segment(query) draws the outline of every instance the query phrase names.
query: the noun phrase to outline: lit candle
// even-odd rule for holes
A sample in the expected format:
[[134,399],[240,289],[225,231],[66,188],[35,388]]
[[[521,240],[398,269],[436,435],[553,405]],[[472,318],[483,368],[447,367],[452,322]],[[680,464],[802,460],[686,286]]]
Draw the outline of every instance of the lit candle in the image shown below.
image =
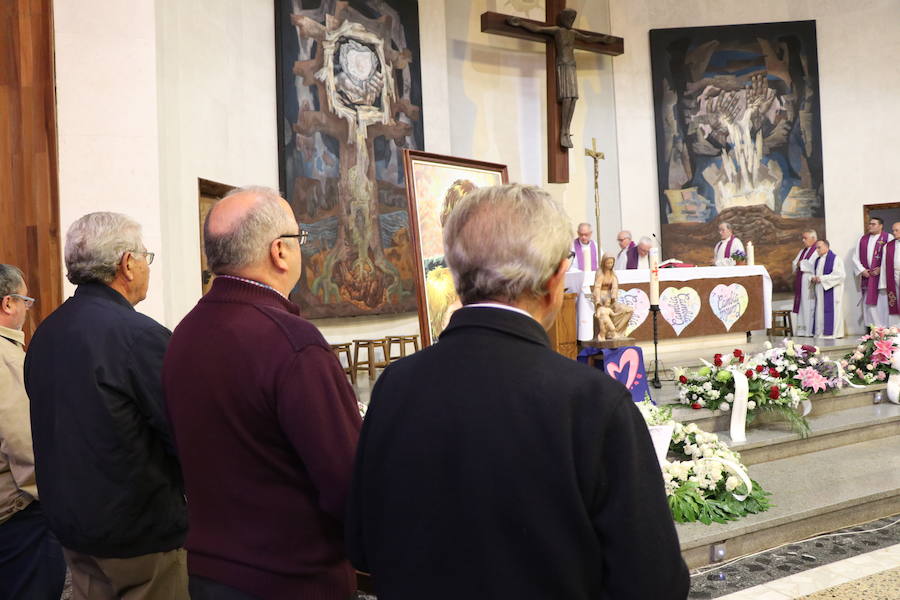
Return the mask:
[[659,249],[655,247],[650,250],[649,258],[650,272],[650,279],[649,286],[650,292],[649,296],[651,305],[659,305]]
[[755,264],[755,249],[752,241],[748,241],[746,249],[747,251],[747,264],[751,266]]

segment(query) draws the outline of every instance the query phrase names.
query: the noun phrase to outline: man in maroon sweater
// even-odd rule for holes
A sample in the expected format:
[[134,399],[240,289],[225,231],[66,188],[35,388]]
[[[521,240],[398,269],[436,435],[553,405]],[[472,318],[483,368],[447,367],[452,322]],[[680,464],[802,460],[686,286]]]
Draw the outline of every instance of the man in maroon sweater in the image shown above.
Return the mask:
[[289,205],[272,189],[243,187],[230,193],[211,209],[203,228],[209,268],[217,275],[212,288],[175,330],[165,358],[163,378],[167,407],[183,469],[188,506],[189,530],[186,543],[192,599],[230,598],[347,600],[355,589],[355,573],[346,558],[342,541],[344,508],[361,421],[355,395],[330,347],[315,326],[300,317],[298,308],[286,298],[300,276],[301,246],[307,234],[300,231]]

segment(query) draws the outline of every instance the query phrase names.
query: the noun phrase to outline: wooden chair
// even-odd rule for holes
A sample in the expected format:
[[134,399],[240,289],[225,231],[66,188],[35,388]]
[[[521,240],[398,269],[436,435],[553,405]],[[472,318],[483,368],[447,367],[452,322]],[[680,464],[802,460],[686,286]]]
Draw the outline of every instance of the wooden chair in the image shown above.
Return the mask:
[[790,310],[773,310],[772,315],[772,326],[767,332],[768,336],[788,337],[792,337],[793,335],[791,312]]
[[[406,350],[407,344],[412,344],[414,349],[413,352],[417,352],[419,349],[419,334],[414,334],[412,335],[407,335],[387,336],[387,360],[391,362],[407,356]],[[393,353],[393,348],[394,344],[398,344],[400,353],[396,357]]]
[[[374,382],[376,377],[376,369],[386,367],[389,363],[388,359],[389,355],[386,337],[377,339],[361,339],[353,340],[354,348],[354,370],[358,371],[365,368],[368,372],[370,382]],[[361,349],[366,349],[366,356],[365,360],[360,360],[359,355]],[[377,348],[381,348],[383,357],[382,360],[378,360],[376,352]]]
[[344,368],[344,372],[349,375],[352,384],[356,384],[356,371],[354,367],[355,366],[351,352],[351,343],[341,343],[337,344],[330,344],[340,363],[342,354],[346,357],[348,365]]

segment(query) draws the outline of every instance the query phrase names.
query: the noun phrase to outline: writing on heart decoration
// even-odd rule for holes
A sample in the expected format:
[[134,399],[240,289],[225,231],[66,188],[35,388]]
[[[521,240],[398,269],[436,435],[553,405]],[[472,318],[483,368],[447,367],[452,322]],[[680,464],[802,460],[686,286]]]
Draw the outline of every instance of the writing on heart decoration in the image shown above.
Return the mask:
[[660,313],[665,320],[672,326],[675,331],[676,335],[680,336],[681,332],[696,319],[701,307],[701,299],[696,290],[690,287],[679,288],[669,287],[661,292],[659,301]]
[[749,296],[745,287],[740,284],[735,283],[728,285],[720,284],[715,286],[710,293],[709,300],[711,310],[723,323],[728,331],[741,317],[747,309],[749,302]]
[[634,309],[624,333],[627,337],[647,319],[650,309],[649,297],[644,291],[639,288],[634,288],[626,291],[619,288],[617,301]]

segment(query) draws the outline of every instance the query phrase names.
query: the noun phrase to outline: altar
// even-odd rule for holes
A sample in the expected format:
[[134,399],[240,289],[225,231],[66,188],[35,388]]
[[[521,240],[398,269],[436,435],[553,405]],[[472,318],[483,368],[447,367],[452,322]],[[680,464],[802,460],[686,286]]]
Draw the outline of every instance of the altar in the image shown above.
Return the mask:
[[[660,291],[658,326],[659,339],[677,339],[766,329],[771,327],[772,281],[765,267],[761,265],[748,266],[676,268],[659,269]],[[646,269],[615,271],[619,281],[618,300],[633,307],[634,311],[625,333],[638,341],[653,340],[652,315],[650,311],[649,288],[650,271]],[[573,271],[566,274],[566,289],[572,292],[580,292],[577,320],[593,319],[593,305],[591,301],[591,287],[594,281],[594,272]]]

